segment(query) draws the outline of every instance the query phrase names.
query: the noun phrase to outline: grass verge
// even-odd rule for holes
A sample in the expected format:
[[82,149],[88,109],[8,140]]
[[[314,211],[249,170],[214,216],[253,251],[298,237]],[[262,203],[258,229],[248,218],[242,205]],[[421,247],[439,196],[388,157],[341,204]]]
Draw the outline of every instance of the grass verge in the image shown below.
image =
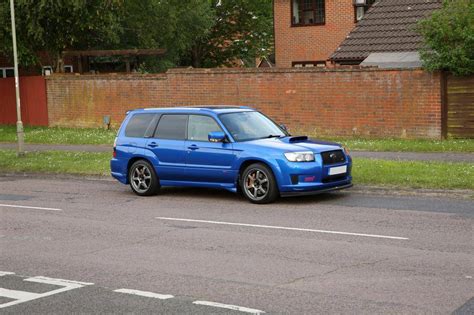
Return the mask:
[[474,190],[474,163],[459,163],[437,162],[415,161],[396,161],[356,158],[354,159],[353,174],[354,182],[360,184],[380,186],[390,186],[404,188],[450,189],[469,189]]
[[97,175],[106,175],[110,174],[109,162],[111,158],[111,153],[99,153],[58,151],[34,152],[29,153],[24,157],[16,158],[16,152],[12,150],[0,150],[0,172],[31,172],[59,174]]
[[459,139],[437,140],[418,140],[396,139],[363,139],[341,138],[332,138],[327,140],[337,142],[345,145],[349,150],[360,151],[370,151],[393,152],[474,152],[474,139]]
[[[469,189],[474,190],[474,163],[459,163],[404,161],[393,161],[356,158],[354,162],[353,173],[354,183],[358,184],[404,188],[449,189]],[[61,174],[104,175],[109,175],[109,162],[111,157],[110,153],[68,152],[60,152],[54,151],[29,153],[26,157],[17,158],[14,150],[0,150],[0,172],[37,172]]]
[[[405,152],[474,152],[474,139],[426,140],[386,139],[367,139],[345,138],[324,139],[344,144],[351,150],[382,151]],[[26,143],[45,144],[112,144],[116,134],[116,130],[107,130],[95,128],[63,128],[55,127],[51,128],[45,127],[25,127],[25,139]],[[0,142],[16,142],[16,126],[0,125]],[[317,139],[319,137],[313,136]]]
[[[44,127],[25,127],[25,143],[44,144],[89,144],[93,145],[102,144],[112,144],[116,134],[116,130],[107,130],[96,128],[68,128],[50,127],[52,128]],[[0,142],[16,142],[16,126],[0,125]]]

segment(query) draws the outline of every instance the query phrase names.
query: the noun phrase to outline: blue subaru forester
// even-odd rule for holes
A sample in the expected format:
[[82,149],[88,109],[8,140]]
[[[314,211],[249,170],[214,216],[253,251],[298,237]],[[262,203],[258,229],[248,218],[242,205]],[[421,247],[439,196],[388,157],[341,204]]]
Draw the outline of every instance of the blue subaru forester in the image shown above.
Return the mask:
[[114,144],[114,155],[111,161],[111,175],[124,184],[129,184],[134,192],[142,197],[157,194],[161,186],[180,186],[222,188],[234,192],[241,191],[249,201],[260,204],[273,202],[280,196],[289,196],[313,194],[351,187],[351,158],[346,150],[338,144],[311,140],[304,136],[291,136],[284,126],[280,126],[261,113],[249,107],[198,107],[143,109],[130,111],[123,122]]

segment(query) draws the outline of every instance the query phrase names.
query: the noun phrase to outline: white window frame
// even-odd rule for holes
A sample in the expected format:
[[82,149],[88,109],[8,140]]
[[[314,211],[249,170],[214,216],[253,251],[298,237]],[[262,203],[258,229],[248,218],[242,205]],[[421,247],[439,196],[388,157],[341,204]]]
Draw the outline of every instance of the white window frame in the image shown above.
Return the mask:
[[[74,70],[73,65],[64,65],[64,70],[62,70],[66,73],[70,73],[74,73]],[[66,68],[70,69],[70,71],[68,72],[66,70]]]
[[6,73],[7,70],[13,70],[14,72],[14,67],[2,67],[1,69],[0,67],[1,73],[1,78],[7,78]]
[[50,70],[50,74],[48,75],[50,75],[54,73],[53,68],[54,67],[47,65],[49,66],[43,66],[42,69],[42,74],[43,76],[47,75],[45,73],[46,70]]

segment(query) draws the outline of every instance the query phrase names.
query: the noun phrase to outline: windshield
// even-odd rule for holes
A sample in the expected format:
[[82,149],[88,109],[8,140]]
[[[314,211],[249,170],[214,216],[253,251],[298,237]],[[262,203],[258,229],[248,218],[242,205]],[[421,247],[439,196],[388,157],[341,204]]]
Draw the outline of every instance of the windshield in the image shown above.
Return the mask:
[[231,134],[236,141],[245,141],[257,139],[276,137],[284,137],[288,135],[277,125],[271,120],[259,112],[239,112],[235,113],[221,114],[219,117],[226,128]]

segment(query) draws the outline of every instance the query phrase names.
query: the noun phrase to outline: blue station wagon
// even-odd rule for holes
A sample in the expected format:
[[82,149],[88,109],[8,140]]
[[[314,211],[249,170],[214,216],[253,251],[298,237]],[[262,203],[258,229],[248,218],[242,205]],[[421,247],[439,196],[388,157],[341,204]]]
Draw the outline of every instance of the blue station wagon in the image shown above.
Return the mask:
[[161,186],[181,186],[219,188],[242,193],[251,202],[260,204],[273,202],[280,196],[292,196],[314,194],[352,187],[351,158],[346,150],[338,144],[312,140],[305,136],[291,136],[283,125],[279,125],[263,114],[248,107],[202,107],[141,109],[128,112],[115,140],[111,165],[111,175],[124,184],[129,184],[134,192],[141,196],[157,195]]

